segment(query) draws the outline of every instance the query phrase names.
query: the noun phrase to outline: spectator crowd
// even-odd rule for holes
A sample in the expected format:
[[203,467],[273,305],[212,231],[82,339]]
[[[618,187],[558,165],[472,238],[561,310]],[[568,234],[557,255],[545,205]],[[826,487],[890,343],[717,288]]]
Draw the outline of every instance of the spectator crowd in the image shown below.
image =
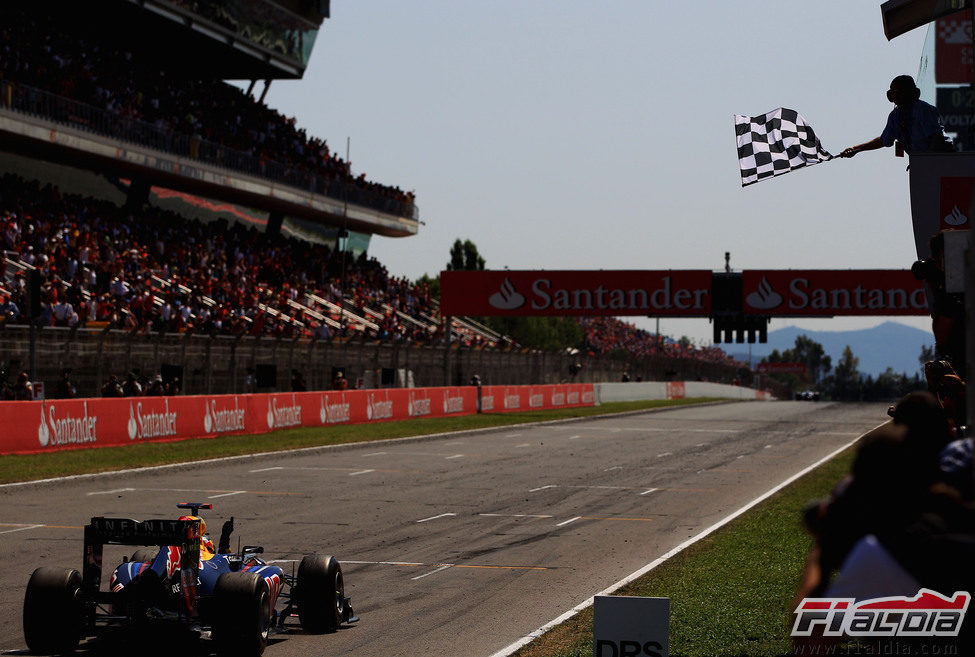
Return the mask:
[[688,340],[675,341],[665,336],[651,333],[614,317],[587,317],[580,320],[584,334],[582,350],[593,354],[605,354],[620,350],[637,358],[656,357],[693,360],[726,364],[741,367],[746,366],[732,358],[717,346],[696,346]]
[[[271,235],[244,224],[221,221],[205,223],[152,207],[132,212],[105,201],[61,193],[54,187],[8,174],[0,179],[0,243],[7,262],[0,285],[0,322],[25,322],[27,317],[27,265],[38,268],[42,281],[41,326],[117,328],[136,332],[182,332],[328,339],[357,333],[374,339],[423,343],[444,343],[443,324],[432,321],[438,314],[437,302],[428,284],[390,275],[381,263],[364,255],[354,259],[326,246],[280,235]],[[696,346],[654,335],[612,317],[580,318],[584,331],[583,351],[602,355],[621,350],[637,358],[656,356],[735,364],[720,348]],[[470,331],[459,336],[466,346],[495,346],[483,335]],[[342,319],[338,307],[365,321]]]
[[58,189],[8,175],[0,180],[0,243],[6,253],[4,281],[0,281],[0,321],[24,322],[27,314],[27,265],[38,268],[42,282],[41,325],[110,327],[134,331],[195,332],[292,337],[302,335],[326,339],[351,332],[350,322],[339,314],[343,283],[347,309],[361,318],[371,317],[363,332],[373,338],[425,342],[442,338],[427,323],[408,319],[436,315],[428,286],[391,276],[376,259],[345,257],[324,245],[263,233],[239,223],[190,221],[165,210],[147,208],[134,214],[107,202],[59,193]]

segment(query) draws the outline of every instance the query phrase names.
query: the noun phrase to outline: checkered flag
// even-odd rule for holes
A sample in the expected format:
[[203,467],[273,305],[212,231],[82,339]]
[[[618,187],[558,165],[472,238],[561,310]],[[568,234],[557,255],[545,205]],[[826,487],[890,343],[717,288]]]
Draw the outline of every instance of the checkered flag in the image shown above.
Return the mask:
[[751,117],[736,114],[735,119],[738,152],[743,186],[799,168],[830,160],[833,156],[823,149],[813,130],[796,110],[780,108],[761,116]]

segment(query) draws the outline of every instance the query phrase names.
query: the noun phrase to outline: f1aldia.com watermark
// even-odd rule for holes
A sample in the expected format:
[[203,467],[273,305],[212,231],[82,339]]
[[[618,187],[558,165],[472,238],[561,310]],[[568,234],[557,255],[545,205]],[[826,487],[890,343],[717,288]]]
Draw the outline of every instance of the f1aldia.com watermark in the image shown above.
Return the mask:
[[857,600],[853,598],[804,598],[797,608],[791,634],[795,640],[794,655],[959,655],[958,648],[952,640],[960,634],[971,597],[968,591],[957,591],[950,597],[922,587],[913,597],[895,596]]

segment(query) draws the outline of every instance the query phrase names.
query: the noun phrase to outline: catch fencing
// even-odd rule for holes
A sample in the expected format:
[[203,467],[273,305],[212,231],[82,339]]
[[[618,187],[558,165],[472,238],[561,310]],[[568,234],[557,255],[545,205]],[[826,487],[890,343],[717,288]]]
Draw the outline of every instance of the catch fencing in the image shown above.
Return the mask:
[[[601,382],[622,381],[625,372],[631,381],[709,381],[756,386],[749,370],[725,363],[657,357],[639,359],[524,349],[495,349],[457,345],[428,345],[360,339],[322,341],[249,336],[232,336],[185,333],[138,333],[103,329],[46,327],[38,332],[36,343],[37,381],[42,381],[47,399],[52,397],[63,370],[68,370],[79,397],[97,397],[112,374],[123,380],[130,371],[148,379],[165,372],[165,378],[179,377],[180,395],[209,395],[291,391],[293,373],[300,372],[307,390],[329,390],[336,373],[341,370],[351,387],[394,388],[467,385],[476,373],[484,385],[510,385]],[[0,366],[11,384],[19,371],[30,371],[30,340],[27,326],[0,326]],[[772,382],[762,378],[761,387]]]

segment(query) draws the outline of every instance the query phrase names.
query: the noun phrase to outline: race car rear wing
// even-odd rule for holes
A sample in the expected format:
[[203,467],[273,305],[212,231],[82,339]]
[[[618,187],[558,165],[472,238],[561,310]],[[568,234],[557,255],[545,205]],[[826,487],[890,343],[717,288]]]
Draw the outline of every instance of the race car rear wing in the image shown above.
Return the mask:
[[201,522],[199,518],[184,520],[162,519],[152,519],[141,521],[125,518],[92,517],[90,523],[84,527],[84,546],[83,591],[92,594],[98,594],[101,578],[103,546],[107,544],[143,546],[178,546],[181,550],[181,570],[185,571],[192,570],[192,578],[194,582],[200,559]]

